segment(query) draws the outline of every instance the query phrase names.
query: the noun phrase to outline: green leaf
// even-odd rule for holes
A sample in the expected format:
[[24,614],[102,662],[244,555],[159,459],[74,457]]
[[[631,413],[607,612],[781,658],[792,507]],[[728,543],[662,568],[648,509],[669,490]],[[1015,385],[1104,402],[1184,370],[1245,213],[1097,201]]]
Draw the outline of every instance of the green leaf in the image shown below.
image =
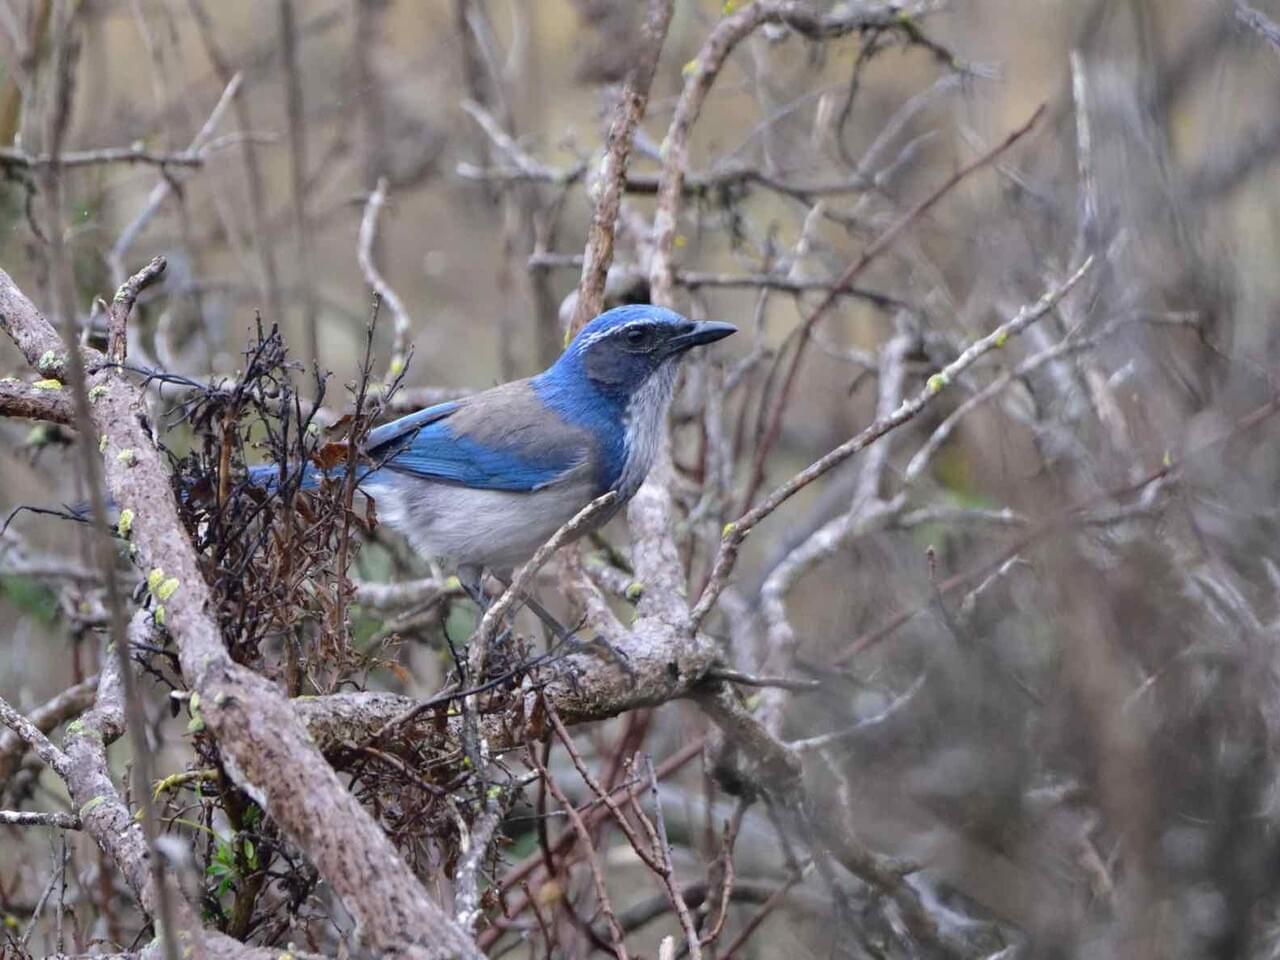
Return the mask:
[[0,580],[0,595],[21,613],[38,619],[42,624],[49,625],[55,621],[58,608],[57,596],[52,590],[34,579],[21,576],[2,576]]

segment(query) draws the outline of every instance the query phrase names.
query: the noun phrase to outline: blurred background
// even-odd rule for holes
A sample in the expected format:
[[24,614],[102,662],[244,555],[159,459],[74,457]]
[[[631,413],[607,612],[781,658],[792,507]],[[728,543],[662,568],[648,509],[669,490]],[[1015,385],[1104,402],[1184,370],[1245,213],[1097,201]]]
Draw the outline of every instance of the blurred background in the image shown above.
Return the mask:
[[[987,955],[1270,957],[1280,950],[1280,827],[1276,367],[1280,313],[1280,4],[1272,0],[956,0],[912,6],[901,29],[812,42],[781,26],[762,29],[730,56],[695,128],[676,254],[683,308],[743,329],[690,372],[675,409],[678,501],[692,597],[705,581],[723,523],[873,419],[892,364],[910,397],[964,345],[1015,315],[1093,254],[1095,267],[1056,311],[974,370],[920,417],[793,499],[753,533],[710,630],[740,665],[826,678],[824,690],[765,703],[790,741],[845,730],[809,773],[817,793],[843,797],[867,846],[924,865],[911,881],[949,924],[980,927]],[[405,403],[537,373],[561,350],[609,113],[638,38],[643,5],[619,0],[360,0],[252,3],[233,0],[85,0],[65,152],[126,148],[130,158],[89,158],[65,171],[61,230],[70,272],[50,270],[46,213],[30,158],[49,149],[51,4],[0,0],[1,265],[48,311],[58,282],[87,326],[102,325],[96,302],[155,254],[169,258],[165,281],[145,294],[131,328],[130,362],[198,379],[235,374],[256,321],[280,325],[294,360],[332,372],[326,404],[341,414],[361,361],[372,302],[358,234],[373,190],[386,195],[364,250],[409,315]],[[95,593],[80,530],[55,518],[20,515],[0,542],[0,695],[27,709],[86,675],[96,654],[81,615]],[[644,300],[653,180],[685,68],[731,3],[679,0],[634,153],[609,297]],[[856,882],[807,873],[737,957],[901,955],[869,933]],[[0,511],[80,500],[73,450],[57,428],[0,421]],[[956,173],[1044,106],[1027,136],[954,186],[901,234],[815,328],[792,387],[781,386],[801,322],[848,263]],[[12,830],[0,843],[0,912],[25,926],[51,856],[41,835]],[[704,826],[729,798],[693,766],[664,793],[690,876],[704,869]],[[363,683],[424,695],[440,683],[440,613],[404,629],[397,670],[374,670]],[[755,806],[739,839],[739,881],[773,890],[796,868],[767,811]],[[708,725],[691,705],[661,707],[644,747],[660,759]],[[384,303],[373,338],[376,369],[397,357],[395,322]],[[385,578],[389,563],[366,550],[358,573]],[[0,373],[29,377],[6,343]],[[619,901],[636,901],[627,869],[619,863]],[[604,538],[625,554],[626,526],[616,521]],[[173,749],[182,732],[157,717],[156,731]],[[854,519],[821,544],[811,537],[845,515]],[[880,514],[864,510],[869,463]],[[950,413],[973,406],[928,449]],[[626,563],[591,545],[624,578]]]

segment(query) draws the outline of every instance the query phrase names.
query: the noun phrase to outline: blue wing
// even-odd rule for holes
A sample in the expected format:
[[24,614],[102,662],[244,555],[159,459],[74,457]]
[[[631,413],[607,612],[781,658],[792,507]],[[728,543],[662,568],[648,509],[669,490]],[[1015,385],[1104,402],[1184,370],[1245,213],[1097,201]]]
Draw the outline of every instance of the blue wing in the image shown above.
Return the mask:
[[410,414],[371,430],[366,440],[366,448],[371,451],[390,448],[393,441],[404,438],[415,431],[448,417],[459,409],[463,401],[448,401]]
[[368,437],[367,453],[386,470],[434,481],[482,489],[529,492],[543,488],[583,464],[591,454],[584,432],[563,422],[540,402],[525,383],[508,384],[468,399],[437,405],[375,429]]

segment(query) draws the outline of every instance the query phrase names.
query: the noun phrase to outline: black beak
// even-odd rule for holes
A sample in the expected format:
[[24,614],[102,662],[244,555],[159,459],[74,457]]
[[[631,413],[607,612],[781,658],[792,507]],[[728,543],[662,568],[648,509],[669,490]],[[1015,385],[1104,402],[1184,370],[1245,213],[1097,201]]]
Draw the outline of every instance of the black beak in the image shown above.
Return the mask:
[[698,321],[690,324],[685,331],[673,337],[667,341],[667,348],[669,353],[674,354],[683,352],[693,347],[715,342],[737,332],[737,327],[729,323],[709,321]]

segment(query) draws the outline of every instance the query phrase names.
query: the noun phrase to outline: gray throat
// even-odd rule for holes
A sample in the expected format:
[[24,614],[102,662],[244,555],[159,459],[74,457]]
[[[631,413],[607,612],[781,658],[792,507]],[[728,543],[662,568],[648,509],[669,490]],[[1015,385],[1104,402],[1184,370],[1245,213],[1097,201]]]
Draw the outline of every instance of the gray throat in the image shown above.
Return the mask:
[[671,399],[678,369],[678,358],[673,358],[659,366],[629,401],[625,415],[626,445],[626,459],[616,486],[620,502],[628,500],[636,493],[647,475],[660,447],[665,429],[667,409]]

